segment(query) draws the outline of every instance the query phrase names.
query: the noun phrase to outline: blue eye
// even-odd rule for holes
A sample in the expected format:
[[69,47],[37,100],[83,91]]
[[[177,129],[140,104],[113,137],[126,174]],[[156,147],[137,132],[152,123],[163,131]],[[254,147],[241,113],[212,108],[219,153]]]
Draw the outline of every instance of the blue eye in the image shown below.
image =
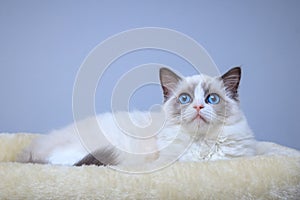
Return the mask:
[[218,95],[214,93],[210,94],[209,94],[206,99],[206,102],[210,104],[218,104],[220,102],[220,98],[219,95]]
[[191,98],[190,95],[186,94],[181,94],[178,99],[181,104],[186,104],[191,102]]

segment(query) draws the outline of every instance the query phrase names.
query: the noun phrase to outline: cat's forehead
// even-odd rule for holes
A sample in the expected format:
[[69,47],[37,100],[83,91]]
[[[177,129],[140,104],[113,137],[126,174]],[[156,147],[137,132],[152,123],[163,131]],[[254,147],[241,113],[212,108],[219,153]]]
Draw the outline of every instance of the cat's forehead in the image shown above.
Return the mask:
[[202,74],[200,75],[196,75],[190,76],[185,78],[185,80],[187,84],[191,84],[198,85],[202,83],[214,81],[212,80],[215,78],[211,77],[207,76],[207,75]]
[[179,86],[178,88],[178,92],[186,91],[190,93],[194,93],[196,89],[205,91],[203,90],[209,90],[214,89],[218,90],[222,88],[222,81],[217,77],[212,77],[202,74],[198,75],[197,75],[186,77]]

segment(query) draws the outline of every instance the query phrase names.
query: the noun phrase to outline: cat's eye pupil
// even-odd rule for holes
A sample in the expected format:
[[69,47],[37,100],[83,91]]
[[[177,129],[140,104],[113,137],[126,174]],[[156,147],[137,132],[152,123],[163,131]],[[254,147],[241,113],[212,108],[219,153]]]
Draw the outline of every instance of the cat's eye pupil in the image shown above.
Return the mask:
[[181,94],[178,99],[181,104],[186,104],[191,102],[191,97],[187,94]]
[[220,102],[220,98],[219,95],[218,95],[214,93],[210,94],[209,94],[206,99],[206,102],[210,104],[218,104]]

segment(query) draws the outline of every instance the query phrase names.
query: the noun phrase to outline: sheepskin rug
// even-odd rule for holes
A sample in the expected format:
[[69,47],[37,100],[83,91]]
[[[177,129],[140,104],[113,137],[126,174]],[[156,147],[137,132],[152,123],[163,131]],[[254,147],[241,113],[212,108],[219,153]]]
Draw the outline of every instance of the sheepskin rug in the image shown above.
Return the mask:
[[[27,146],[36,135],[32,134],[0,134],[0,199],[291,199],[300,200],[300,152],[295,150],[270,143],[261,143],[258,148],[262,155],[248,158],[241,158],[229,160],[194,163],[176,163],[164,169],[152,173],[144,174],[128,174],[115,171],[106,167],[87,166],[77,167],[58,166],[34,164],[24,164],[14,162],[16,156],[23,148]],[[271,153],[265,154],[264,151],[272,149]]]

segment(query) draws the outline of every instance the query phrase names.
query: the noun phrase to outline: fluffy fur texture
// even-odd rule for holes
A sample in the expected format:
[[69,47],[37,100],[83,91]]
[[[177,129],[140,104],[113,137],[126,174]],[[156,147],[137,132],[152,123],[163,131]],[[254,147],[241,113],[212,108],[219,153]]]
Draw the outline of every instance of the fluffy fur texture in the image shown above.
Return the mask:
[[[255,144],[254,137],[239,106],[238,95],[237,89],[239,85],[242,70],[238,67],[230,70],[221,77],[210,77],[202,74],[184,78],[177,75],[173,72],[167,69],[161,69],[160,75],[165,98],[165,103],[164,105],[169,123],[175,126],[180,126],[181,133],[187,134],[194,139],[189,149],[179,160],[191,160],[195,161],[204,160],[213,160],[255,155]],[[209,103],[207,99],[210,94],[217,94],[221,100],[216,104]],[[182,94],[187,95],[191,98],[190,102],[186,104],[181,104],[177,101]]]
[[[152,169],[169,164],[176,160],[183,161],[196,161],[226,159],[237,157],[255,155],[256,142],[244,116],[239,106],[238,90],[241,74],[241,69],[237,67],[230,70],[221,77],[211,77],[204,75],[197,75],[189,77],[181,77],[165,67],[160,70],[160,78],[165,100],[162,112],[153,113],[141,112],[136,111],[131,113],[122,112],[101,114],[95,118],[89,118],[47,135],[37,138],[20,156],[18,161],[23,162],[48,163],[64,165],[93,164],[100,164],[104,163],[115,164],[123,169],[144,165],[146,169]],[[99,152],[99,149],[111,149],[103,153]],[[113,159],[103,161],[104,157]],[[134,124],[129,121],[129,117],[133,120]]]
[[117,172],[106,167],[86,166],[77,167],[14,163],[16,156],[23,148],[27,147],[31,140],[39,136],[38,134],[0,134],[0,199],[117,199],[226,199],[283,199],[298,200],[300,196],[300,152],[271,143],[259,143],[258,150],[259,154],[264,154],[266,150],[270,155],[262,155],[251,157],[244,157],[237,159],[213,161],[214,162],[178,162],[169,167],[154,173],[135,175]]

